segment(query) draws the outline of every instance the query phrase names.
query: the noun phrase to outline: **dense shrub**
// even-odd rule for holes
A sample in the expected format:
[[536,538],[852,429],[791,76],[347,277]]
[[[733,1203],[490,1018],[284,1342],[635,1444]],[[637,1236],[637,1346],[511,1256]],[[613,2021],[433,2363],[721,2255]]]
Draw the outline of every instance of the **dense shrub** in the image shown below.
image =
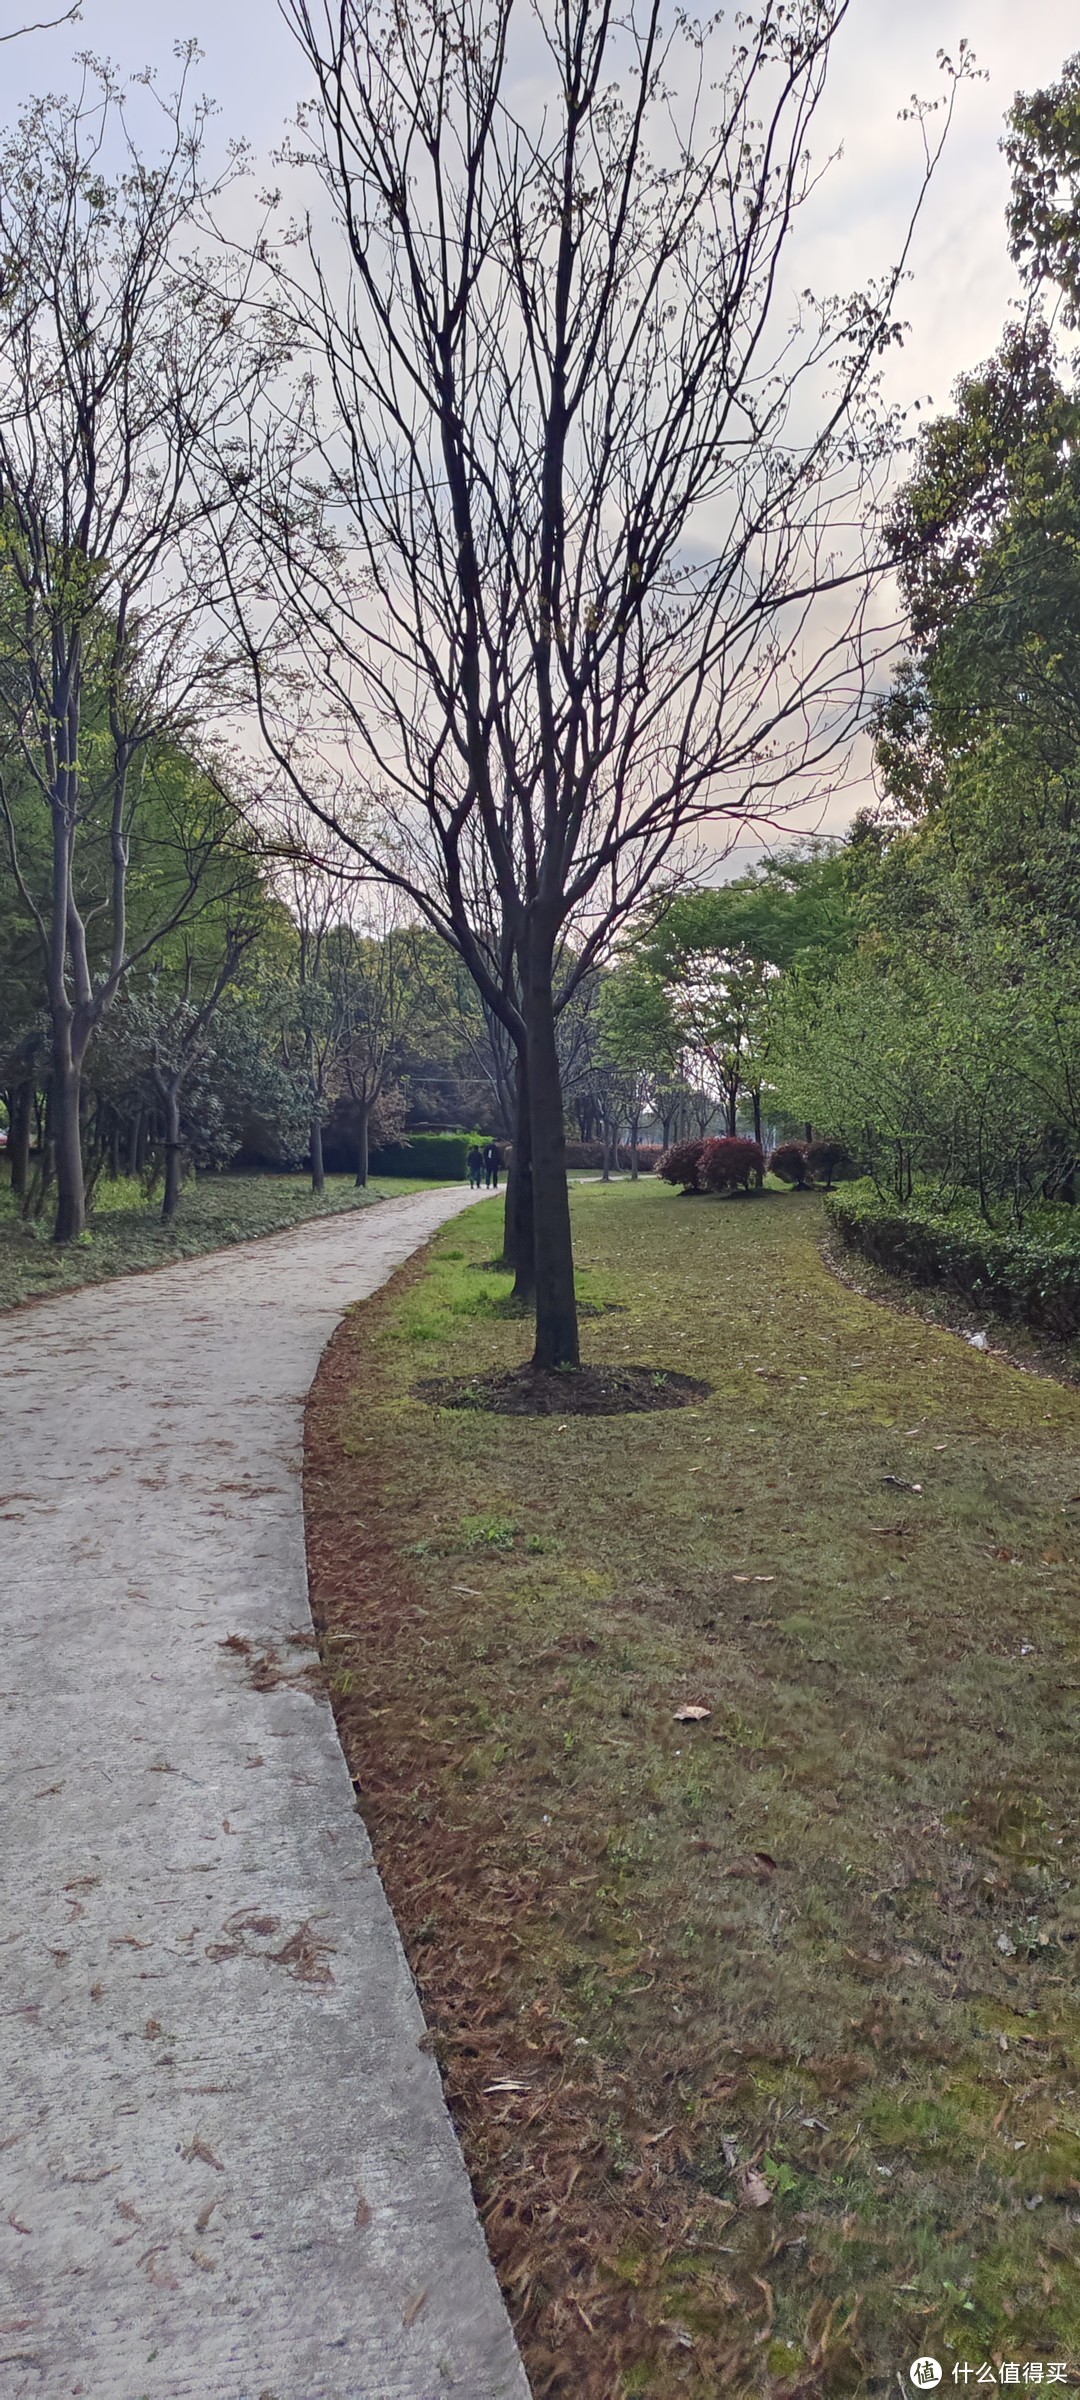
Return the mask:
[[764,1151],[756,1141],[738,1136],[728,1136],[709,1140],[702,1145],[698,1174],[701,1188],[711,1193],[720,1193],[740,1188],[748,1189],[752,1179],[760,1185],[765,1171]]
[[1021,1322],[1058,1340],[1072,1340],[1080,1331],[1080,1241],[1059,1244],[996,1231],[968,1219],[940,1217],[911,1206],[902,1210],[883,1203],[875,1194],[850,1193],[829,1202],[829,1219],[844,1243],[876,1265],[919,1284],[952,1290],[1004,1319]]
[[467,1153],[477,1136],[456,1133],[436,1134],[415,1134],[402,1141],[372,1149],[369,1165],[371,1174],[380,1177],[436,1178],[445,1181],[464,1180],[467,1175]]
[[806,1186],[808,1170],[807,1159],[807,1147],[805,1143],[792,1140],[780,1144],[768,1157],[768,1171],[782,1181],[788,1183],[801,1190]]
[[675,1144],[662,1153],[655,1171],[660,1178],[688,1192],[697,1192],[703,1188],[699,1178],[699,1168],[706,1145],[704,1140],[698,1139]]
[[853,1171],[853,1163],[843,1142],[834,1137],[814,1140],[805,1146],[806,1168],[812,1178],[830,1188],[837,1175],[850,1175]]

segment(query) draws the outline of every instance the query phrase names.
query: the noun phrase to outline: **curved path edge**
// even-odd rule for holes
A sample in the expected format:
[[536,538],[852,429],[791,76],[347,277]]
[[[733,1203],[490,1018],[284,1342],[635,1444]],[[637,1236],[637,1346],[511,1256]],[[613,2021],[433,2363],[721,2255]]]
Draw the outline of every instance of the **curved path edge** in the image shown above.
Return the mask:
[[482,2400],[528,2400],[528,2387],[487,2253],[409,1971],[374,1864],[328,1704],[313,1684],[302,1505],[302,1431],[305,1396],[334,1324],[475,1195],[458,1187],[410,1197],[140,1276],[74,1292],[0,1320],[0,1684],[6,1908],[0,1938],[0,2391],[6,2400]]

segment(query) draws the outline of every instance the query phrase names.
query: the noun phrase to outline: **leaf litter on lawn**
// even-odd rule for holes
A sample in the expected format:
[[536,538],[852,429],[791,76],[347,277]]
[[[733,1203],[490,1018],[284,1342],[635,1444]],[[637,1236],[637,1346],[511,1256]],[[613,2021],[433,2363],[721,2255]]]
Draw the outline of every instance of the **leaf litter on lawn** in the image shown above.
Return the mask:
[[[522,1355],[523,1327],[468,1298],[498,1283],[469,1271],[496,1242],[496,1211],[483,1205],[428,1255],[349,1320],[329,1352],[309,1410],[307,1480],[311,1577],[326,1677],[537,2400],[715,2400],[716,2392],[816,2395],[891,2388],[897,2357],[1080,2355],[1075,2213],[1080,2211],[1080,2021],[1071,1978],[1078,1804],[1071,1685],[1080,1685],[1074,1539],[1063,1511],[1076,1489],[1080,1394],[1022,1376],[838,1285],[821,1262],[818,1203],[808,1196],[679,1212],[659,1186],[575,1192],[590,1298],[624,1304],[588,1322],[590,1358],[651,1357],[712,1384],[712,1397],[670,1416],[523,1420],[427,1409],[413,1397],[417,1340],[440,1375],[505,1374]],[[908,1556],[885,1555],[866,1521],[865,1493],[890,1473],[916,1416],[926,1436],[950,1439]],[[467,1527],[499,1521],[516,1532],[478,1561]],[[764,1621],[735,1577],[774,1580]],[[992,1553],[1002,1547],[1041,1562],[1022,1574]],[[792,1362],[814,1374],[813,1408],[791,1378]],[[1036,1612],[1040,1652],[1016,1662]],[[699,1732],[673,1712],[712,1707]],[[745,2205],[751,2175],[770,2201]]]

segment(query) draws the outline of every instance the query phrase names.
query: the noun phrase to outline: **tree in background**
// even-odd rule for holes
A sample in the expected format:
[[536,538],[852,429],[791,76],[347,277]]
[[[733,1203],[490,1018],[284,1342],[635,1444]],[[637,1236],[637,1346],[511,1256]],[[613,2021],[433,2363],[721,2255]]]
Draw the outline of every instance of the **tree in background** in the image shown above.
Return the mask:
[[756,1141],[762,1138],[762,1096],[769,1073],[773,1015],[782,973],[812,977],[850,948],[855,938],[855,921],[845,865],[835,845],[818,842],[763,862],[760,868],[726,885],[682,894],[654,908],[635,940],[633,954],[665,995],[685,1084],[703,1086],[723,1108],[728,1138],[736,1136],[740,1100],[750,1100]]
[[[133,935],[128,908],[129,858],[156,748],[194,739],[216,707],[235,697],[234,654],[212,613],[221,589],[219,544],[235,511],[232,483],[219,464],[234,453],[268,369],[269,319],[257,344],[240,329],[241,283],[218,270],[213,285],[193,254],[223,181],[204,178],[200,161],[208,106],[141,90],[164,132],[153,159],[138,149],[126,94],[97,66],[77,99],[33,102],[0,150],[0,598],[2,803],[10,868],[42,948],[51,1037],[50,1110],[57,1190],[56,1240],[69,1241],[83,1230],[85,1206],[79,1099],[87,1048],[128,973],[197,906],[204,873],[219,844],[211,814],[202,832],[189,825],[184,878],[158,922]],[[50,873],[38,890],[11,776],[35,791],[47,823]]]
[[597,1006],[597,1049],[600,1062],[616,1071],[619,1113],[628,1126],[632,1179],[637,1179],[641,1120],[654,1104],[657,1091],[675,1069],[680,1046],[679,1029],[668,992],[660,980],[630,954],[601,982]]

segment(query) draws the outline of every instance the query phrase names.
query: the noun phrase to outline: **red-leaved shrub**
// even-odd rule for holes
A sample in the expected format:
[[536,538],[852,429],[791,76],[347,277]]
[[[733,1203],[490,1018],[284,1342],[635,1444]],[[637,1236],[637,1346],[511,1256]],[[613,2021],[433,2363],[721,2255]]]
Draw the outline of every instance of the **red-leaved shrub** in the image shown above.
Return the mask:
[[765,1170],[765,1158],[760,1144],[748,1138],[727,1136],[706,1141],[702,1147],[698,1168],[700,1187],[709,1192],[720,1193],[740,1188],[748,1189],[752,1178],[760,1182]]
[[807,1180],[807,1148],[805,1143],[793,1139],[779,1145],[770,1155],[768,1161],[768,1170],[779,1179],[801,1190],[805,1188]]
[[698,1139],[675,1144],[662,1153],[655,1171],[660,1178],[688,1192],[696,1192],[702,1188],[698,1172],[703,1152],[708,1146],[704,1140]]
[[809,1143],[806,1150],[806,1163],[808,1171],[815,1181],[824,1183],[827,1188],[831,1186],[837,1174],[841,1172],[850,1173],[852,1164],[849,1154],[843,1142],[834,1137],[818,1139]]

